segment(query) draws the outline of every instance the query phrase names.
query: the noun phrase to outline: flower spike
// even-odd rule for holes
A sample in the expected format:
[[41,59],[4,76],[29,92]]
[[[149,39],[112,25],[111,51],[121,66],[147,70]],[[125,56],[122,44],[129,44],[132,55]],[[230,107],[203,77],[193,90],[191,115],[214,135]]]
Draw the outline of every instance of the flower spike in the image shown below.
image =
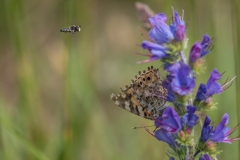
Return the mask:
[[[115,96],[114,93],[111,97],[115,104],[128,111],[146,119],[154,121],[155,131],[150,131],[146,128],[151,126],[134,127],[132,129],[143,128],[152,136],[158,140],[167,143],[171,150],[167,150],[167,155],[169,160],[179,159],[184,160],[196,159],[203,160],[209,160],[216,159],[221,152],[218,146],[222,143],[230,143],[240,140],[240,135],[230,139],[231,134],[236,131],[240,123],[231,129],[228,125],[229,119],[229,115],[225,112],[219,124],[215,126],[210,117],[206,114],[205,110],[212,110],[216,107],[216,103],[213,98],[213,94],[220,94],[231,86],[236,76],[230,79],[228,77],[224,83],[219,82],[224,73],[220,74],[216,68],[212,70],[206,83],[200,83],[196,94],[193,94],[197,83],[196,81],[197,75],[205,70],[204,62],[204,58],[213,48],[213,38],[206,34],[203,35],[201,40],[194,43],[190,50],[189,57],[186,58],[185,51],[187,47],[188,39],[186,36],[187,27],[184,20],[184,9],[180,15],[172,6],[172,17],[169,22],[167,15],[163,13],[159,13],[155,14],[147,5],[137,2],[136,6],[145,27],[150,32],[146,33],[142,28],[138,27],[144,39],[139,47],[146,52],[135,53],[149,58],[138,62],[139,63],[146,63],[158,60],[161,62],[166,76],[160,75],[158,68],[148,67],[148,69],[138,73],[132,83],[121,90],[122,94]],[[203,117],[205,118],[201,127],[201,131],[198,135],[194,130]]]

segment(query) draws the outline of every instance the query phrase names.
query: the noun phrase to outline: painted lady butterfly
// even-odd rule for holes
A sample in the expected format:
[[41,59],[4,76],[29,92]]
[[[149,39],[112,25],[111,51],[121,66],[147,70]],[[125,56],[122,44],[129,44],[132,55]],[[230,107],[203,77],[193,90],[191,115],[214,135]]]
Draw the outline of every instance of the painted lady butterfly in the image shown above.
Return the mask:
[[135,76],[135,78],[130,85],[131,86],[126,86],[123,90],[121,87],[121,90],[123,94],[118,94],[117,96],[113,94],[110,96],[111,100],[115,102],[115,104],[126,110],[130,111],[130,112],[147,119],[154,120],[159,116],[162,115],[163,110],[167,107],[166,100],[163,99],[158,97],[165,97],[167,94],[167,89],[165,89],[162,85],[162,80],[160,80],[160,74],[158,69],[152,67],[148,67],[147,71],[139,72],[139,74]]

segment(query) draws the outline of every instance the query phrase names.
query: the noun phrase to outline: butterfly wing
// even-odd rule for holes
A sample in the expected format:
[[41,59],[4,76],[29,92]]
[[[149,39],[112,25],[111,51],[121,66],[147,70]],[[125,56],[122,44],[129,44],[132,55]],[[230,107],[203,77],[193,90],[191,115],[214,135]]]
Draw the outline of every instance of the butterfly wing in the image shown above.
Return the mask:
[[118,94],[117,96],[113,94],[110,96],[111,100],[115,102],[115,104],[126,110],[139,116],[143,117],[147,119],[154,120],[160,115],[161,115],[163,111],[163,110],[168,106],[164,104],[167,102],[163,99],[155,95],[155,93],[163,95],[166,95],[167,91],[163,88],[162,83],[158,70],[152,67],[148,67],[147,71],[139,72],[139,73],[135,78],[130,85],[131,86],[127,86],[123,89],[121,89],[122,93],[123,94]]
[[143,117],[147,119],[154,120],[155,118],[156,117],[152,117],[150,113],[141,105],[138,99],[139,98],[134,97],[134,91],[132,87],[128,87],[126,86],[127,89],[122,89],[122,93],[124,94],[118,94],[117,96],[113,94],[111,95],[110,99],[115,102],[115,104],[124,109],[136,115]]

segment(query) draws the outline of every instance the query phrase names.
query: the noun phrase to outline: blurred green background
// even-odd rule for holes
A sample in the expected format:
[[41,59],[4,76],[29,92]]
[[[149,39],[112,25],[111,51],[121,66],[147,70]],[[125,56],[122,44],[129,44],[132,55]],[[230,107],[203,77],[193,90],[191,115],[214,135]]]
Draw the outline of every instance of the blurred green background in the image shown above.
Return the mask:
[[[131,114],[116,106],[109,99],[111,92],[118,93],[120,88],[130,83],[139,70],[146,69],[149,65],[160,66],[159,61],[151,64],[137,64],[136,61],[147,58],[133,54],[142,50],[134,44],[140,44],[144,39],[137,27],[142,25],[136,12],[133,0],[60,0],[56,1],[18,0],[1,0],[0,5],[0,160],[129,160],[141,160],[145,159],[154,160],[167,159],[165,153],[167,145],[154,139],[142,129],[133,130],[131,126],[151,125],[152,122]],[[164,12],[171,18],[171,5],[180,13],[183,8],[185,12],[185,21],[188,22],[187,33],[189,40],[188,52],[194,42],[201,39],[203,34],[207,33],[214,37],[214,50],[205,58],[207,66],[206,73],[199,76],[197,82],[206,82],[211,70],[216,67],[221,73],[227,71],[220,82],[224,82],[228,77],[238,76],[232,87],[221,94],[214,97],[218,103],[218,109],[209,113],[217,125],[225,111],[230,115],[230,127],[235,126],[240,120],[240,115],[238,95],[240,78],[239,60],[240,48],[240,1],[212,0],[157,0],[147,1],[140,1],[145,2],[156,12]],[[225,151],[220,155],[219,159],[239,160],[239,150],[238,141],[231,145],[225,144],[220,147]],[[74,35],[59,33],[60,29],[74,24],[83,26],[81,32]],[[232,136],[238,136],[237,132]]]

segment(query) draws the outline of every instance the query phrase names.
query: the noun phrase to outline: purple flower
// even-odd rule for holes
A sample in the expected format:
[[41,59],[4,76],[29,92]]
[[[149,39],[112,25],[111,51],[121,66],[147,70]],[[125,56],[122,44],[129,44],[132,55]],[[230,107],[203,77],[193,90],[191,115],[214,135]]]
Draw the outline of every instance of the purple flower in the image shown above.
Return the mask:
[[160,23],[166,23],[167,19],[167,16],[163,13],[160,13],[156,14],[156,15],[149,18],[149,20],[152,26],[158,25]]
[[203,142],[204,142],[208,141],[211,135],[212,135],[213,127],[214,126],[210,126],[211,120],[208,116],[206,116],[202,129],[200,140]]
[[200,84],[199,88],[198,89],[197,95],[196,96],[196,100],[200,101],[205,100],[206,102],[207,96],[206,98],[207,89],[205,84]]
[[218,94],[223,91],[221,87],[221,84],[216,81],[220,80],[221,76],[219,72],[218,72],[216,68],[211,72],[211,74],[206,85],[207,89],[208,89],[207,94],[209,97],[213,95],[214,94]]
[[169,75],[167,75],[165,80],[164,80],[162,84],[165,89],[167,89],[168,92],[167,93],[166,100],[170,102],[174,102],[176,99],[174,92],[171,87],[171,83],[173,78],[173,76]]
[[171,148],[176,148],[177,145],[176,144],[175,139],[172,134],[171,134],[167,132],[162,129],[158,129],[160,130],[155,131],[155,137],[160,141],[166,142]]
[[167,17],[164,13],[159,13],[154,16],[149,18],[149,20],[151,24],[153,27],[150,31],[149,33],[149,37],[154,41],[159,44],[167,43],[168,42],[174,39],[174,37],[169,27],[166,23]]
[[234,132],[237,128],[239,124],[235,127],[232,129],[231,129],[227,126],[229,119],[229,118],[228,114],[225,113],[222,118],[222,120],[215,129],[211,124],[210,126],[211,119],[207,116],[204,122],[204,124],[202,130],[201,138],[200,138],[202,142],[212,141],[213,142],[218,143],[222,142],[223,143],[230,143],[234,141],[240,140],[240,138],[238,137],[229,139],[231,138],[227,137]]
[[200,42],[196,42],[192,47],[190,51],[189,57],[189,61],[192,63],[194,63],[200,58],[204,56],[210,52],[210,49],[212,45],[212,42],[210,36],[205,34],[203,37],[202,42],[201,40],[201,44]]
[[[183,17],[180,17],[178,13],[178,12],[173,10],[173,21],[172,25],[178,26],[179,25],[185,25],[185,22],[183,21]],[[181,20],[181,18],[182,18],[182,19]]]
[[206,101],[208,97],[210,97],[214,94],[218,94],[222,92],[223,90],[223,88],[222,88],[220,83],[218,82],[217,82],[221,77],[221,76],[217,70],[218,69],[214,69],[211,73],[211,74],[206,85],[204,84],[200,84],[196,97],[197,102],[198,101],[202,101],[202,100]]
[[143,41],[142,46],[143,49],[148,49],[150,52],[150,56],[149,54],[150,58],[148,60],[140,61],[139,63],[151,62],[152,61],[165,58],[166,57],[170,55],[166,53],[167,49],[164,47],[155,43],[146,41]]
[[200,160],[213,160],[211,158],[208,154],[204,154],[203,156],[198,159]]
[[225,113],[222,118],[222,120],[216,128],[213,133],[211,137],[210,138],[212,141],[220,143],[218,142],[224,142],[226,141],[223,141],[228,139],[228,134],[227,134],[230,130],[230,128],[226,126],[228,124],[229,118],[228,114]]
[[203,36],[202,43],[201,41],[202,48],[201,57],[202,57],[209,53],[210,52],[210,48],[212,45],[212,41],[210,36],[206,34]]
[[196,125],[198,121],[199,116],[198,118],[198,116],[194,114],[197,108],[194,106],[187,106],[187,113],[183,116],[181,120],[182,120],[182,124],[185,128],[186,126],[186,129],[192,129],[192,127]]
[[[152,28],[149,32],[148,34],[150,38],[153,42],[144,41],[142,44],[142,48],[147,49],[151,52],[148,56],[151,58],[150,59],[143,61],[138,62],[140,63],[151,62],[158,59],[163,59],[168,58],[171,62],[177,60],[177,56],[173,54],[175,54],[181,50],[182,46],[180,43],[174,43],[177,41],[183,41],[185,36],[185,26],[184,22],[175,10],[173,13],[173,22],[169,28],[169,26],[166,22],[167,20],[167,16],[163,13],[159,13],[154,16],[150,17],[149,20],[152,26]],[[172,43],[170,42],[175,42],[169,45],[168,43]],[[169,56],[173,55],[172,58]]]
[[173,90],[175,92],[182,96],[186,95],[187,94],[192,91],[192,90],[195,86],[195,78],[193,77],[193,73],[191,69],[187,64],[181,63],[176,63],[167,69],[167,72],[168,70],[173,77],[174,75],[174,77],[171,83],[171,87]]
[[185,26],[186,25],[178,25],[176,28],[175,32],[174,33],[175,40],[176,39],[179,41],[183,41],[185,37],[185,31],[186,33]]
[[177,12],[178,11],[174,11],[173,16],[173,22],[170,26],[170,28],[173,34],[175,39],[179,41],[183,41],[185,36],[186,29],[185,27],[185,23],[181,18]]
[[195,63],[197,60],[198,59],[200,58],[202,49],[202,45],[198,42],[196,42],[192,47],[190,51],[189,60],[191,63]]
[[177,114],[173,107],[169,107],[165,109],[161,117],[160,115],[155,121],[155,126],[158,128],[162,127],[161,128],[161,130],[167,132],[172,133],[176,133],[180,131],[181,129],[181,124],[179,115]]
[[173,11],[173,22],[170,26],[170,28],[167,24],[166,25],[167,17],[164,13],[159,13],[154,16],[149,18],[149,20],[151,24],[153,27],[150,31],[149,33],[149,37],[154,41],[159,44],[168,43],[173,40],[182,41],[184,40],[186,30],[185,27],[185,23],[181,18],[176,11]]
[[164,66],[164,70],[165,70],[170,73],[173,77],[177,75],[175,74],[173,73],[177,73],[180,67],[181,63],[177,63],[173,64],[169,63],[165,63]]
[[169,160],[174,160],[174,158],[172,157],[170,157]]

